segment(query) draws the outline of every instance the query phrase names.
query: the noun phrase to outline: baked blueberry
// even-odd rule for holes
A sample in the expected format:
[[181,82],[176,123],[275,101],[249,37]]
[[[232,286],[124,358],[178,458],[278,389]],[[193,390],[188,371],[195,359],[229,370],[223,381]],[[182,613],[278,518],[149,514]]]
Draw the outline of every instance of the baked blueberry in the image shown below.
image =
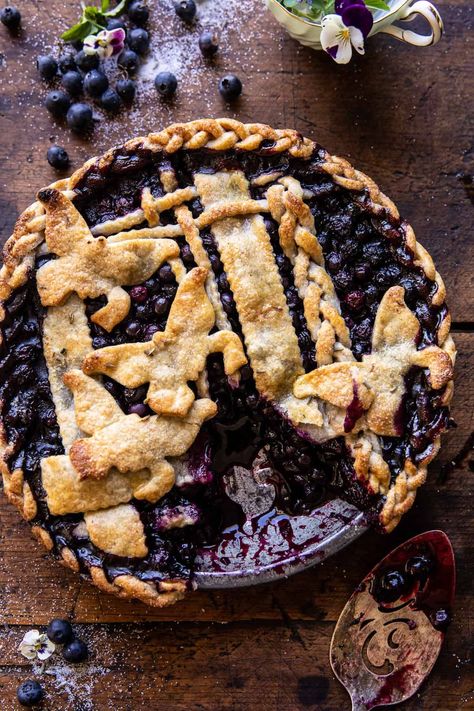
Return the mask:
[[81,73],[76,70],[70,70],[65,73],[62,77],[61,81],[63,86],[66,90],[71,96],[76,96],[81,94],[83,90],[83,79]]
[[138,54],[141,55],[145,54],[148,51],[150,42],[149,33],[145,29],[141,28],[134,28],[129,31],[127,35],[127,40],[129,48]]
[[195,18],[197,9],[194,0],[178,0],[175,4],[175,11],[179,18],[187,22],[191,22]]
[[116,113],[121,109],[122,103],[119,94],[114,89],[108,88],[102,95],[100,101],[102,107],[108,112],[112,113]]
[[20,685],[17,690],[17,698],[19,703],[23,706],[28,707],[32,707],[40,703],[44,695],[43,689],[37,681],[33,680],[27,680]]
[[82,662],[86,660],[88,656],[88,649],[86,643],[80,639],[76,638],[70,642],[63,647],[62,653],[65,660],[72,663],[78,663]]
[[54,168],[58,170],[65,170],[69,165],[69,157],[65,149],[57,145],[53,145],[48,148],[47,154],[47,159],[49,164]]
[[242,91],[242,84],[239,78],[236,75],[230,74],[221,78],[218,85],[219,91],[222,97],[227,101],[232,101],[237,99],[240,95]]
[[376,582],[374,590],[374,593],[377,600],[388,603],[397,601],[405,590],[407,581],[401,572],[397,570],[393,570],[384,572]]
[[176,77],[173,73],[166,71],[158,73],[154,81],[155,87],[157,91],[161,97],[168,98],[172,96],[176,92],[177,86],[177,81]]
[[17,30],[21,23],[21,14],[17,7],[13,6],[5,6],[0,12],[0,20],[4,26],[5,26],[11,31]]
[[433,562],[427,555],[418,555],[412,557],[406,562],[405,569],[408,575],[417,580],[424,581],[429,575],[433,568]]
[[135,51],[128,49],[124,49],[120,54],[118,58],[118,65],[122,68],[133,74],[137,69],[139,65],[140,60],[138,55]]
[[199,47],[202,54],[206,57],[213,57],[217,53],[218,49],[218,38],[216,33],[206,30],[201,33],[199,40]]
[[451,621],[451,615],[448,610],[442,608],[432,612],[430,615],[430,619],[432,623],[435,628],[441,631],[445,631],[449,625]]
[[79,103],[72,104],[67,114],[66,118],[68,126],[74,131],[80,133],[86,132],[92,125],[92,121],[93,115],[91,107],[87,104],[77,102]]
[[38,71],[43,79],[50,80],[56,76],[58,69],[58,65],[56,60],[52,56],[48,55],[41,55],[37,57],[36,64]]
[[123,101],[127,103],[131,103],[135,97],[136,89],[136,84],[133,80],[129,79],[119,79],[117,82],[115,87],[118,94]]
[[55,618],[47,626],[46,634],[51,641],[57,644],[66,644],[72,640],[73,636],[73,630],[71,624],[66,620]]
[[84,50],[80,50],[77,54],[75,58],[76,65],[84,72],[88,72],[95,69],[99,68],[100,60],[98,54],[87,54]]
[[128,6],[127,13],[130,19],[137,25],[141,26],[145,25],[149,17],[149,10],[146,4],[141,0],[133,0]]
[[71,104],[70,98],[68,94],[59,90],[53,90],[47,94],[45,101],[45,105],[48,111],[53,115],[57,117],[64,116],[67,112]]
[[86,93],[92,97],[97,98],[99,97],[108,89],[109,83],[108,79],[105,73],[97,69],[93,69],[86,74],[84,78],[84,89]]

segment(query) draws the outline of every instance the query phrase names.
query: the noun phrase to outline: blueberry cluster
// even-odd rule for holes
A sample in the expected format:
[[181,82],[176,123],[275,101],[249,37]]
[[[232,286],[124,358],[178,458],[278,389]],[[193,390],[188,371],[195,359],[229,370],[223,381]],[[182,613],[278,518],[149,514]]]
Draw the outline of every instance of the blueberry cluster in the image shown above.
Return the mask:
[[403,570],[398,569],[392,569],[384,571],[378,578],[374,580],[372,592],[376,600],[385,603],[392,603],[405,596],[411,593],[418,582],[420,589],[426,585],[429,575],[433,571],[435,563],[427,554],[419,554],[409,558],[406,562]]
[[[71,663],[77,663],[85,661],[88,656],[88,649],[85,642],[74,636],[73,628],[67,620],[53,619],[47,626],[46,634],[51,641],[58,645],[63,645],[62,653],[65,660]],[[38,705],[42,700],[44,696],[44,691],[41,685],[35,680],[26,680],[17,688],[17,699],[22,706],[31,707]]]

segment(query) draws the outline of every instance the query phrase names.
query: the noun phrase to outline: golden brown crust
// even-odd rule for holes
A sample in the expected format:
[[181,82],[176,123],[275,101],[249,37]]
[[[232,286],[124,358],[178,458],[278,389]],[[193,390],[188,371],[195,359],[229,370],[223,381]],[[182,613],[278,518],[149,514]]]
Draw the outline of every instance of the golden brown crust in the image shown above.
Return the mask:
[[[305,314],[315,341],[318,365],[331,367],[332,362],[351,360],[347,331],[323,269],[316,269],[321,263],[321,255],[308,212],[296,180],[282,179],[276,191],[269,190],[267,207],[260,201],[248,201],[245,209],[250,213],[268,209],[280,224],[280,238],[283,249],[291,255],[298,289],[304,300]],[[232,119],[206,119],[183,124],[175,124],[158,133],[126,142],[125,150],[143,148],[158,152],[173,153],[179,150],[196,150],[204,147],[216,151],[232,149],[250,151],[262,148],[263,142],[272,142],[271,152],[288,152],[294,157],[309,158],[313,151],[314,143],[292,130],[276,130],[261,124],[244,124]],[[16,224],[14,232],[4,248],[4,264],[0,272],[0,298],[4,300],[27,279],[37,249],[45,239],[45,209],[52,198],[63,205],[71,218],[69,207],[76,186],[92,165],[105,168],[115,160],[115,149],[101,157],[91,159],[69,178],[53,184],[42,196],[44,206],[39,201],[27,208]],[[381,516],[381,523],[390,531],[412,503],[417,488],[425,479],[427,465],[439,449],[440,437],[436,438],[424,461],[417,467],[408,460],[403,471],[387,493],[387,466],[379,452],[377,438],[361,433],[345,438],[353,454],[357,477],[367,481],[372,489],[388,494]],[[120,230],[129,229],[146,210],[158,226],[149,228],[149,237],[160,238],[159,214],[166,205],[173,206],[178,223],[172,235],[166,227],[167,242],[184,233],[190,244],[194,240],[193,252],[199,267],[209,268],[206,252],[199,248],[199,227],[176,196],[165,196],[158,205],[145,195],[141,210],[127,221],[123,220]],[[376,214],[384,213],[395,220],[399,217],[396,207],[367,176],[353,168],[343,159],[327,154],[322,168],[342,187],[368,196],[370,209]],[[134,597],[156,606],[171,603],[183,596],[185,587],[181,581],[159,589],[130,576],[121,576],[111,583],[107,580],[102,569],[91,568],[91,578],[98,587],[123,597]],[[430,369],[432,386],[441,388],[445,384],[443,403],[448,405],[452,396],[451,374],[455,356],[455,346],[449,334],[450,320],[447,315],[438,328],[438,349],[426,349],[414,357],[419,365]],[[10,472],[3,460],[0,466],[7,496],[26,518],[34,518],[36,504],[21,471]],[[438,286],[432,303],[441,305],[445,297],[444,284],[426,250],[417,242],[411,226],[404,224],[407,244],[413,251],[418,264]],[[118,280],[107,285],[110,308],[98,317],[110,329],[128,311],[128,302]],[[225,328],[226,318],[219,305],[216,289],[210,274],[205,288],[215,309],[219,328]],[[50,550],[54,547],[49,534],[39,526],[33,526],[33,533]],[[78,564],[73,552],[64,547],[61,554],[66,565],[77,570]],[[132,232],[116,234],[109,244],[133,242],[136,235]],[[63,286],[52,281],[50,288],[56,290],[54,298],[58,304],[65,298]],[[207,210],[200,218],[200,224],[207,224],[219,214]],[[226,208],[228,215],[242,214],[234,204]],[[4,456],[8,456],[9,448],[4,436],[0,433]],[[276,174],[265,177],[265,182],[276,182],[280,176]],[[102,225],[100,234],[109,234],[110,225]],[[106,406],[100,417],[111,418]],[[144,480],[144,473],[137,472],[133,477]],[[167,192],[176,191],[171,179]],[[177,263],[172,270],[179,274],[180,267]],[[440,359],[438,350],[442,351],[446,357]],[[170,256],[178,254],[172,246]],[[87,414],[82,415],[87,427]],[[84,484],[95,481],[85,479]]]

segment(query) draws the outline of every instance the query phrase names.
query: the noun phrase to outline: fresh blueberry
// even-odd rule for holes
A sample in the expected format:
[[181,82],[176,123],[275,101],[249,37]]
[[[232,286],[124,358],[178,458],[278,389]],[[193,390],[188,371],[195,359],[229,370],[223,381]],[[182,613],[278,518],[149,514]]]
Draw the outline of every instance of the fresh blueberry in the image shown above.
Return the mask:
[[377,582],[376,587],[376,597],[383,602],[394,602],[403,594],[406,585],[406,581],[402,573],[397,570],[386,571]]
[[443,609],[439,609],[430,613],[430,619],[434,627],[439,630],[444,632],[449,625],[451,621],[451,615],[447,610]]
[[215,55],[218,50],[218,38],[216,34],[207,30],[202,32],[199,38],[199,47],[202,54],[206,57],[211,57]]
[[43,697],[43,690],[40,684],[34,680],[27,680],[20,685],[17,690],[17,699],[22,706],[31,707],[40,703]]
[[171,96],[175,93],[177,86],[177,80],[174,74],[170,72],[164,71],[166,72],[161,72],[156,76],[154,81],[156,89],[161,96],[166,98]]
[[76,56],[75,59],[76,64],[82,71],[87,72],[98,68],[100,63],[99,56],[96,54],[87,54],[84,50],[80,50]]
[[57,145],[51,145],[47,152],[47,159],[49,164],[54,168],[58,170],[64,170],[68,167],[69,163],[69,157],[65,149]]
[[138,54],[141,55],[145,54],[148,51],[150,42],[149,33],[145,29],[139,28],[134,29],[130,30],[127,36],[127,40],[129,48]]
[[127,11],[129,18],[137,25],[141,26],[145,25],[149,17],[149,10],[146,4],[140,0],[133,0],[129,5]]
[[134,81],[130,79],[119,79],[116,84],[116,90],[118,94],[122,99],[124,101],[128,103],[132,102],[135,96],[136,90],[136,85]]
[[139,56],[132,50],[126,49],[121,52],[118,58],[118,65],[122,68],[133,74],[137,69],[139,65]]
[[65,92],[58,90],[53,90],[47,94],[45,101],[45,105],[47,109],[52,115],[57,116],[62,116],[66,114],[69,108],[71,103],[70,98]]
[[86,74],[84,78],[84,89],[86,93],[95,98],[100,97],[108,88],[109,84],[108,79],[105,73],[97,69],[93,69]]
[[187,22],[191,22],[195,17],[197,9],[194,0],[179,0],[175,4],[175,12],[183,21]]
[[116,113],[120,110],[122,103],[120,97],[117,92],[113,89],[109,88],[102,94],[101,99],[101,106],[108,112],[112,113]]
[[126,26],[124,21],[119,18],[112,18],[108,20],[106,27],[107,30],[110,31],[117,29],[126,29]]
[[79,133],[87,131],[92,126],[92,110],[90,106],[84,103],[76,103],[71,105],[66,117],[69,128]]
[[75,54],[71,52],[65,52],[59,56],[58,62],[60,71],[64,74],[70,71],[73,71],[77,69],[75,58]]
[[86,643],[77,638],[65,645],[62,651],[63,656],[66,661],[73,663],[78,663],[86,660],[88,656],[88,649]]
[[220,79],[219,84],[219,91],[222,97],[227,101],[232,101],[238,98],[242,91],[242,84],[239,78],[233,74],[229,74]]
[[57,74],[58,69],[58,65],[55,59],[48,55],[41,55],[37,57],[36,64],[38,71],[43,79],[50,80]]
[[57,644],[66,644],[72,640],[73,636],[73,630],[71,624],[66,620],[54,618],[47,626],[46,634],[51,641]]
[[0,12],[0,20],[4,26],[5,26],[10,30],[16,30],[19,28],[21,21],[21,14],[19,10],[14,6],[5,6]]
[[65,73],[62,78],[62,85],[72,96],[76,96],[82,93],[83,89],[83,79],[81,73],[75,70],[70,70]]

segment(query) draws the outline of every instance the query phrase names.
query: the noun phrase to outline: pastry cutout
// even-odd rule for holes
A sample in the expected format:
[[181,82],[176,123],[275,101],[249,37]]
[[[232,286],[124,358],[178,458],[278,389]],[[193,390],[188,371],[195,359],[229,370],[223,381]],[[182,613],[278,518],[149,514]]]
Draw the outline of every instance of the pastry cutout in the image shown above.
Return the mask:
[[443,387],[452,377],[452,362],[448,354],[435,345],[418,350],[416,345],[420,329],[419,321],[406,305],[404,299],[404,289],[396,285],[387,291],[380,304],[375,321],[372,339],[372,353],[363,356],[362,362],[350,362],[336,363],[319,368],[298,378],[294,386],[294,395],[301,398],[316,397],[346,411],[342,429],[338,434],[358,431],[364,427],[379,435],[388,436],[399,436],[401,432],[397,417],[405,390],[404,376],[413,365],[427,369],[430,386],[435,390]]
[[87,532],[92,543],[100,549],[110,554],[123,557],[140,558],[147,556],[148,550],[146,543],[144,527],[137,509],[131,504],[122,504],[102,511],[97,511],[85,514],[84,519]]
[[225,371],[227,375],[232,375],[247,362],[240,339],[234,332],[224,330],[208,335],[215,322],[215,313],[205,290],[207,270],[199,267],[191,270],[180,283],[170,311],[165,331],[156,333],[151,341],[143,343],[133,343],[107,347],[93,352],[84,359],[83,370],[86,374],[103,373],[131,389],[149,382],[149,387],[146,402],[157,413],[182,417],[186,417],[196,397],[187,383],[198,379],[205,367],[208,355],[217,352],[223,353]]
[[128,314],[130,307],[130,296],[121,286],[139,284],[149,278],[164,261],[179,256],[179,246],[172,240],[149,240],[131,239],[116,243],[110,243],[103,237],[94,238],[84,219],[68,198],[54,187],[40,191],[38,198],[46,209],[45,238],[49,251],[57,256],[37,270],[37,287],[43,306],[54,306],[63,304],[70,294],[75,292],[82,299],[107,295],[107,304],[90,317],[93,322],[110,331]]

